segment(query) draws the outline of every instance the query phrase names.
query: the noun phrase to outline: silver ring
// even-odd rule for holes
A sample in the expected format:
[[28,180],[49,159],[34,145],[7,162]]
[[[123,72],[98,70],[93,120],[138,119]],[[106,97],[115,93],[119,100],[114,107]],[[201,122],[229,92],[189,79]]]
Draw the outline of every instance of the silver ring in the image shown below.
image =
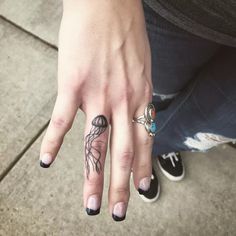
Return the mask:
[[155,136],[157,131],[157,126],[154,120],[155,120],[156,113],[155,112],[155,108],[153,104],[151,103],[149,103],[145,109],[144,113],[145,114],[138,117],[134,117],[132,121],[132,122],[144,125],[147,132],[148,132],[149,136]]

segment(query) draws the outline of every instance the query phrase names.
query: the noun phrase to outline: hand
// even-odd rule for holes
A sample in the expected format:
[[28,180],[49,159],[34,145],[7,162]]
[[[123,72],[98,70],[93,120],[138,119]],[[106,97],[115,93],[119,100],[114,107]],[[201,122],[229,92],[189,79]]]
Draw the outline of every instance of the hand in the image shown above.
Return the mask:
[[73,0],[65,0],[63,16],[60,29],[59,40],[58,81],[58,95],[49,126],[42,143],[40,157],[42,167],[49,167],[56,157],[65,135],[71,127],[78,108],[86,114],[85,139],[85,172],[84,195],[84,205],[89,215],[99,214],[103,189],[104,165],[109,135],[109,126],[111,131],[110,140],[111,163],[109,195],[109,210],[114,220],[124,220],[129,200],[129,184],[131,169],[133,173],[133,178],[136,189],[148,190],[151,176],[151,157],[152,139],[141,124],[132,123],[133,117],[137,117],[143,114],[145,108],[152,98],[152,90],[150,62],[150,52],[141,0],[116,0],[112,1],[102,0],[87,1]]

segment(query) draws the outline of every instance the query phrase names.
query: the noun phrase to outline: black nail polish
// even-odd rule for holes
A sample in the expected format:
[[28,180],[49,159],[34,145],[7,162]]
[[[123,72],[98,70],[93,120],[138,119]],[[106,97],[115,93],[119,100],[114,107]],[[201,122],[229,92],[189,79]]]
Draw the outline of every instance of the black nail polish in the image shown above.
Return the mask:
[[41,161],[40,162],[40,166],[43,168],[49,168],[50,166],[50,164],[46,164]]
[[112,219],[113,217],[114,221],[123,221],[126,217],[126,215],[122,216],[124,217],[119,217],[113,214],[112,215]]
[[91,210],[93,209],[86,208],[86,210],[87,214],[91,216],[98,215],[100,212],[100,208],[96,210]]
[[149,190],[145,191],[139,188],[138,187],[138,191],[140,195],[142,195],[146,194]]

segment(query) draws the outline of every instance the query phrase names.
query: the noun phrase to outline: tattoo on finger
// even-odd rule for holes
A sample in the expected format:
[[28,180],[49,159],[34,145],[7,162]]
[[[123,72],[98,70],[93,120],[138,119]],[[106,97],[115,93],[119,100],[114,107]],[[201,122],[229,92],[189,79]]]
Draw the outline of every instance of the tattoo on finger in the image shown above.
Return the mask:
[[105,132],[108,126],[108,123],[106,118],[104,115],[100,115],[95,117],[92,121],[92,126],[89,133],[85,138],[85,165],[87,177],[88,179],[92,166],[93,171],[95,171],[99,174],[102,171],[101,156],[102,155],[100,150],[94,146],[94,144],[101,134]]

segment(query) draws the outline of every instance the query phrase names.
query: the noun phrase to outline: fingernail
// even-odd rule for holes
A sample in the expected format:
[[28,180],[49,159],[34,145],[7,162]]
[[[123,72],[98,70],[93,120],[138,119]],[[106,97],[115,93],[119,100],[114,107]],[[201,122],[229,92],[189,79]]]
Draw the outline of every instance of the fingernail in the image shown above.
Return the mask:
[[115,221],[123,221],[125,219],[126,215],[126,204],[123,202],[119,202],[117,203],[116,203],[113,209],[113,211],[112,216]]
[[150,177],[146,177],[142,179],[140,180],[142,181],[140,181],[138,190],[139,194],[143,194],[147,192],[149,190],[150,186],[151,179]]
[[86,211],[88,215],[96,215],[100,213],[100,201],[98,196],[97,195],[93,195],[89,197],[87,201],[87,206]]
[[41,156],[40,165],[41,167],[46,168],[50,167],[50,166],[52,162],[52,156],[48,153],[44,154],[43,154],[42,158]]

